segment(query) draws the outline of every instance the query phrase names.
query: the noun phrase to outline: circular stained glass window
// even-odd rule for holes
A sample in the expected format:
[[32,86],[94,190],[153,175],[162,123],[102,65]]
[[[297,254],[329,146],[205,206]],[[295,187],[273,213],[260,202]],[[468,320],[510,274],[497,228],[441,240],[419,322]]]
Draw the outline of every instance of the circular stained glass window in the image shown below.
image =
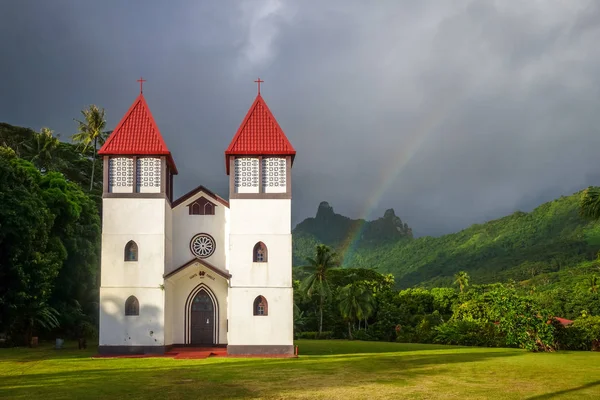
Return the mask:
[[191,251],[196,257],[201,258],[205,258],[210,257],[214,253],[216,245],[213,237],[205,233],[201,233],[194,236],[191,241],[190,246]]

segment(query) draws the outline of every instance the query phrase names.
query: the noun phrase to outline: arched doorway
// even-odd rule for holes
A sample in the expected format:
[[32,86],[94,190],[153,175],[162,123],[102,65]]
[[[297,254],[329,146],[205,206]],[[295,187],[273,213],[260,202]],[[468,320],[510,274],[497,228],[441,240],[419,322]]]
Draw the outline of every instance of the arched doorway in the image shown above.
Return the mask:
[[215,306],[211,297],[205,289],[200,289],[192,300],[190,316],[190,344],[199,345],[213,345],[215,342],[214,334],[215,330]]

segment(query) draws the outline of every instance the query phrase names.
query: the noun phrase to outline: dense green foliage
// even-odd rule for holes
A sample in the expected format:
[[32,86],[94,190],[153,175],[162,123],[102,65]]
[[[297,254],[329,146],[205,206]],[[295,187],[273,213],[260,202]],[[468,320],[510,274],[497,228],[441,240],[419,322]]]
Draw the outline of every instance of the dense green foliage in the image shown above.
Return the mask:
[[97,273],[99,264],[100,218],[97,205],[102,181],[94,186],[95,193],[83,192],[81,185],[91,182],[80,168],[87,165],[91,174],[91,163],[87,153],[81,154],[75,146],[60,142],[48,128],[39,132],[0,123],[0,224],[0,334],[8,334],[12,343],[28,343],[32,335],[47,335],[53,333],[63,337],[75,337],[93,333],[97,320]]
[[[295,265],[311,251],[315,244],[323,243],[334,247],[343,258],[343,267],[375,268],[382,273],[391,273],[395,276],[398,287],[405,288],[420,285],[426,287],[451,286],[455,280],[454,275],[461,270],[467,272],[475,284],[513,281],[527,281],[541,277],[543,282],[563,278],[562,271],[576,269],[586,261],[595,260],[600,246],[600,223],[579,216],[580,193],[542,204],[530,213],[518,212],[503,218],[472,226],[459,232],[438,237],[424,237],[413,239],[408,236],[367,241],[359,237],[351,248],[344,247],[344,240],[328,241],[329,234],[305,229],[305,223],[300,223],[294,230],[294,241]],[[319,226],[321,230],[333,229],[325,221],[319,222],[319,214],[311,224]],[[576,282],[589,279],[587,268],[572,272],[581,277]]]
[[[318,339],[337,338],[465,345],[493,347],[518,347],[533,351],[552,351],[556,349],[594,349],[600,345],[600,317],[590,317],[587,310],[570,326],[565,327],[555,320],[555,315],[544,306],[538,297],[516,288],[513,284],[464,285],[460,291],[453,288],[414,288],[395,291],[393,276],[380,274],[373,270],[344,268],[326,270],[329,295],[325,300],[308,291],[295,290],[295,304],[299,311],[295,331],[297,338]],[[324,327],[319,323],[322,309],[326,317]],[[462,273],[461,278],[468,283],[468,274]],[[587,304],[597,308],[598,299]],[[323,252],[321,244],[317,249]]]

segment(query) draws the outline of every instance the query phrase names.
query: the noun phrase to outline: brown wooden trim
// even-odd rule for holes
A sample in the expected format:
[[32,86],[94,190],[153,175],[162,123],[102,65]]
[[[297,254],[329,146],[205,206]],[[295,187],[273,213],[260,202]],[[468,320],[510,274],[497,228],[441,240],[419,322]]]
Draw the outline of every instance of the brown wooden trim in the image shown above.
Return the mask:
[[160,192],[166,194],[166,177],[167,169],[165,156],[160,158],[161,162],[161,181]]
[[292,199],[291,193],[235,193],[229,197],[231,199]]
[[109,191],[109,157],[104,155],[103,160],[103,193],[108,193]]
[[201,191],[205,193],[228,208],[229,208],[229,202],[224,199],[205,187],[201,185],[180,197],[171,204],[173,208],[178,206],[192,197]]
[[170,202],[165,193],[104,193],[102,197],[105,198],[145,198],[164,199]]
[[[228,172],[229,178],[229,199],[233,198],[232,196],[236,193],[235,190],[235,166],[234,161],[235,157],[229,157],[229,167]],[[230,170],[231,172],[230,174],[229,172]]]
[[291,198],[292,191],[291,176],[291,166],[292,162],[290,156],[286,156],[286,193],[289,194],[290,198]]
[[169,177],[168,196],[169,199],[172,203],[173,199],[173,184],[174,176],[171,170],[169,169],[168,177]]
[[272,355],[288,356],[292,357],[295,356],[294,345],[230,345],[230,343],[227,347],[227,351],[228,355],[265,355],[274,356]]
[[259,169],[258,180],[259,186],[258,184],[259,192],[257,193],[263,193],[263,179],[262,175],[263,171],[262,162],[263,157],[261,156],[258,157],[259,165]]
[[232,275],[226,271],[224,271],[207,262],[204,260],[198,258],[194,258],[181,266],[172,271],[167,274],[163,275],[163,278],[166,279],[178,273],[197,262],[207,268],[226,279],[231,279]]
[[139,193],[138,186],[138,185],[141,186],[142,185],[138,183],[137,163],[137,156],[132,156],[133,162],[133,193]]

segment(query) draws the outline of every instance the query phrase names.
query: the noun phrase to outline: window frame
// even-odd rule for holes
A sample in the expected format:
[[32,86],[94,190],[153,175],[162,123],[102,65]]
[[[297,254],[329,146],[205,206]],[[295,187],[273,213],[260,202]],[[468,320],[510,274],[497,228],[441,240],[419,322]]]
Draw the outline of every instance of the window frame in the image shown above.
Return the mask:
[[[265,243],[261,241],[259,241],[254,245],[253,249],[252,258],[254,263],[267,263],[268,261],[268,249]],[[263,252],[262,256],[262,260],[259,260],[259,251]]]
[[[256,316],[268,316],[268,302],[267,300],[264,296],[260,295],[254,299],[253,306],[253,315]],[[262,306],[262,313],[260,313],[261,308]]]
[[125,304],[125,316],[139,316],[140,307],[139,302],[139,301],[136,296],[132,295],[126,299]]
[[[129,240],[126,244],[124,250],[124,262],[137,262],[139,259],[139,247],[135,241],[133,240]],[[132,258],[129,257],[130,250],[131,246],[136,246],[134,247],[135,251],[135,256]]]

